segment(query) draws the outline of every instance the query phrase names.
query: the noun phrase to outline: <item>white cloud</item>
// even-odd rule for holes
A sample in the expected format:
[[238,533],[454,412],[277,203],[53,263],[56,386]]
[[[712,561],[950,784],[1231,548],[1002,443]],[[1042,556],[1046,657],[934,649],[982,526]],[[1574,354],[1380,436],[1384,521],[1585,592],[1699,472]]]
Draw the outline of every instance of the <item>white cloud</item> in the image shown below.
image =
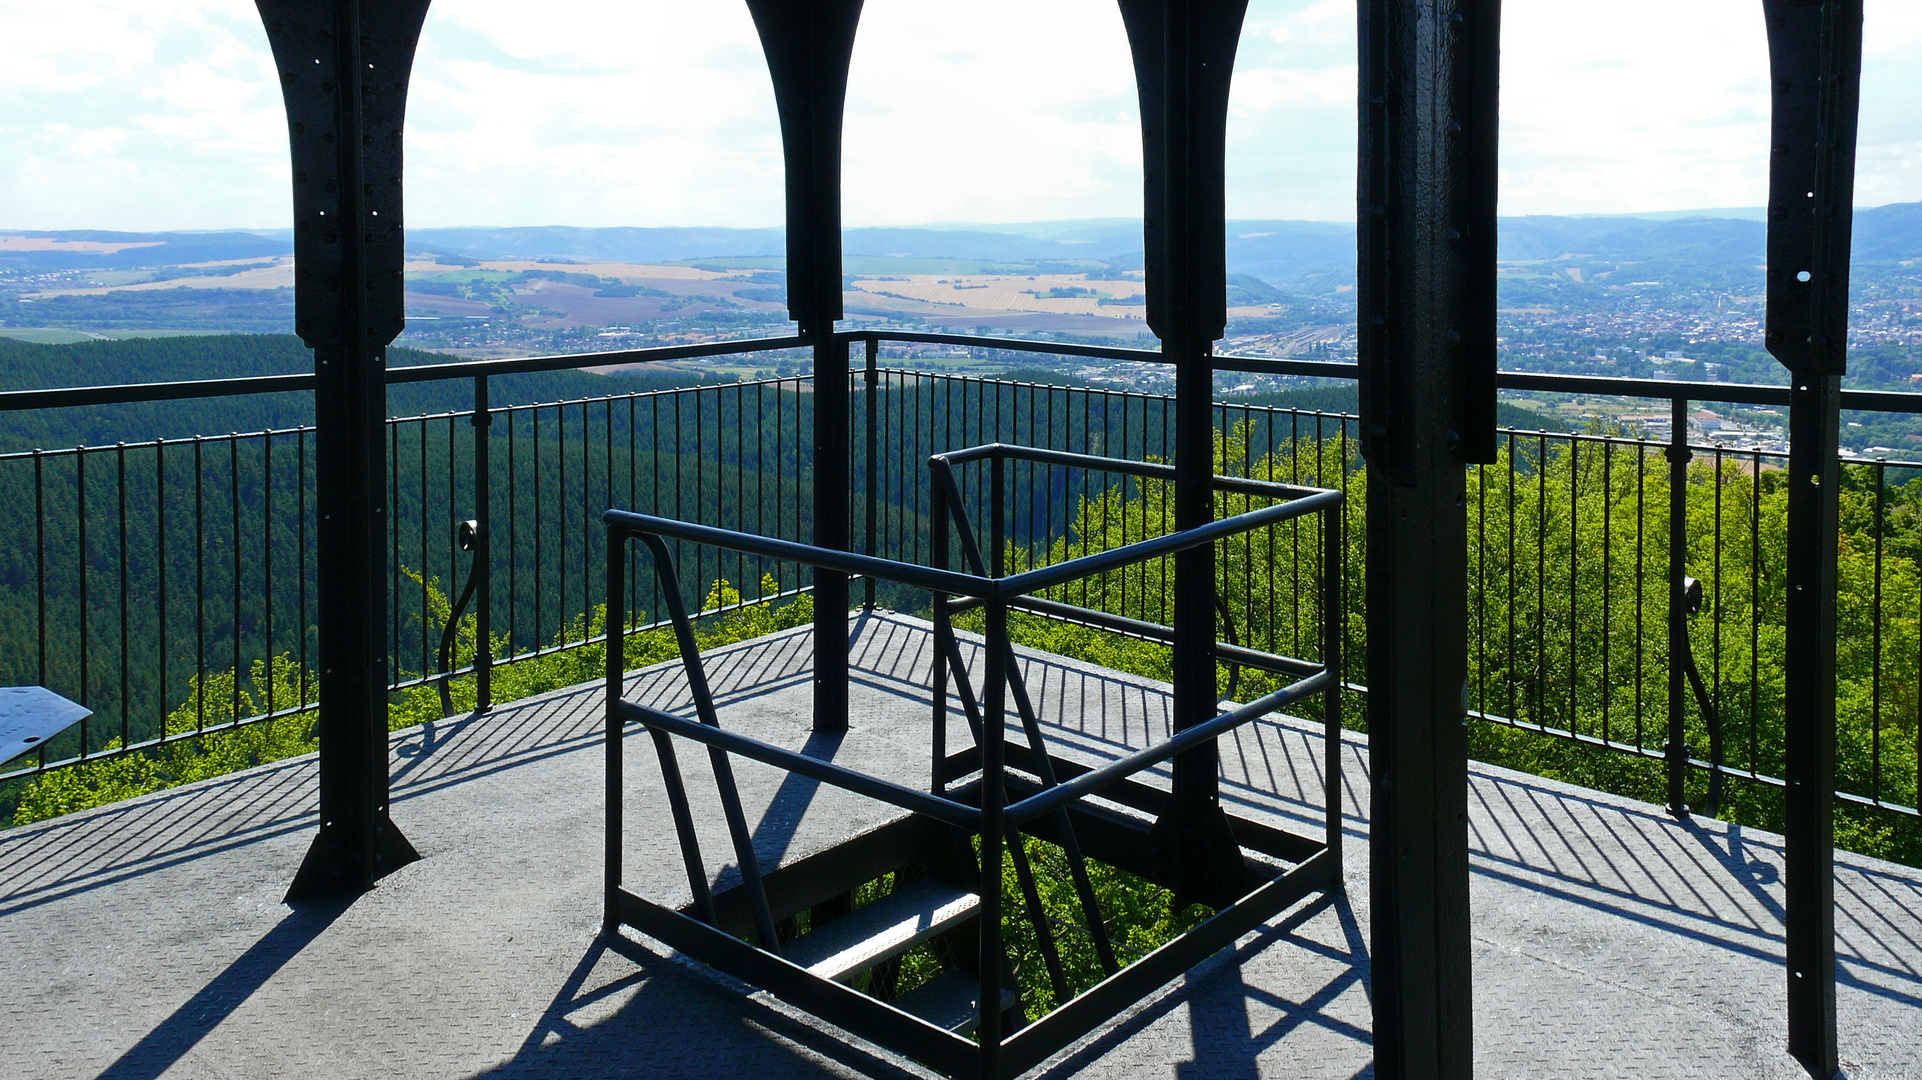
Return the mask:
[[198,0],[191,4],[150,5],[123,0],[74,0],[56,5],[0,1],[0,209],[0,227],[148,229],[286,225],[290,214],[290,181],[280,97],[258,14],[247,0]]
[[417,225],[569,225],[779,224],[783,211],[780,141],[773,94],[745,4],[652,2],[612,5],[566,0],[545,5],[540,19],[528,19],[525,6],[494,0],[456,0],[430,8],[410,93],[407,154],[409,221]]
[[[735,2],[549,0],[534,18],[510,0],[437,0],[419,53],[408,119],[409,219],[413,224],[778,225],[783,212],[780,143],[772,92],[746,5]],[[200,228],[285,225],[289,203],[284,121],[263,31],[249,0],[65,0],[0,0],[0,227]],[[852,225],[1138,215],[1141,143],[1125,34],[1112,0],[980,0],[964,5],[868,0],[849,88],[844,181],[846,220]],[[1760,204],[1766,195],[1767,71],[1763,26],[1755,0],[1620,0],[1606,5],[1510,0],[1504,7],[1502,208],[1506,213],[1612,211]],[[1231,217],[1353,217],[1356,16],[1352,0],[1252,0],[1232,90],[1226,187]],[[1866,204],[1922,199],[1922,3],[1869,0],[1857,201]]]
[[849,224],[907,224],[932,221],[1006,222],[1140,214],[1141,193],[1139,122],[1127,42],[1120,16],[1110,0],[983,0],[933,9],[922,0],[868,0],[850,74],[844,177],[845,217]]
[[1334,0],[1253,0],[1249,7],[1232,82],[1227,136],[1226,201],[1230,218],[1353,219],[1355,202],[1356,30],[1353,4]]

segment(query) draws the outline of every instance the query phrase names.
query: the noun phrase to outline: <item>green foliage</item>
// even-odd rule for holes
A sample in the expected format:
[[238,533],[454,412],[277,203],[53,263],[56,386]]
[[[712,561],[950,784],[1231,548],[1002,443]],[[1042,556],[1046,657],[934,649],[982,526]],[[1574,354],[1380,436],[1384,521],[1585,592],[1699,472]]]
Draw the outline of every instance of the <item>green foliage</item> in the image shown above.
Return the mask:
[[[1212,916],[1213,910],[1198,904],[1177,909],[1168,889],[1095,860],[1086,860],[1086,869],[1118,962],[1126,965]],[[1070,994],[1078,995],[1106,978],[1095,951],[1064,848],[1024,835],[1023,844],[1046,919],[1054,929],[1053,934]],[[1036,928],[1030,918],[1012,859],[1004,859],[1001,882],[1004,937],[1028,1017],[1037,1018],[1058,1005],[1042,956]]]
[[[313,734],[315,684],[288,655],[254,663],[245,681],[237,681],[232,670],[195,680],[189,696],[166,718],[165,731],[170,740],[161,745],[45,773],[29,783],[11,821],[19,826],[314,751]],[[236,721],[278,710],[271,718],[235,726]],[[119,749],[117,739],[107,749]]]
[[[11,820],[19,826],[314,751],[317,684],[288,654],[254,664],[247,679],[237,684],[231,670],[195,680],[189,696],[167,716],[165,731],[175,741],[47,772],[29,781]],[[723,578],[711,586],[696,622],[696,639],[703,651],[809,623],[813,616],[812,597],[802,595],[777,606],[770,600],[749,602]],[[494,667],[491,681],[495,703],[502,704],[604,677],[605,644],[596,642]],[[437,688],[432,684],[409,688],[389,705],[389,727],[392,732],[444,717]],[[629,670],[677,658],[679,652],[671,629],[658,627],[626,634],[623,652]],[[555,633],[555,646],[605,633],[605,606]],[[406,569],[406,577],[425,588],[431,613],[444,625],[452,606],[437,580]],[[477,643],[475,618],[469,614],[458,625],[453,667],[471,664]],[[450,694],[456,713],[472,711],[477,699],[472,677],[450,680]],[[780,584],[768,574],[760,582],[761,597],[779,594]],[[234,724],[271,712],[270,718]]]

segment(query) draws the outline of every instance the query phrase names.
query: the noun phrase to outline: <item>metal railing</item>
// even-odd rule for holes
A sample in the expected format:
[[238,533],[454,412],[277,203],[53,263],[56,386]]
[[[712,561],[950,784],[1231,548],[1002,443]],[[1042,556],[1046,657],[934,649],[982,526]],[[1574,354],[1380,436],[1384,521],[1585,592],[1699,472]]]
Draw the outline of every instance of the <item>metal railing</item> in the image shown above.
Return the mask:
[[[1670,781],[1688,774],[1779,784],[1781,709],[1771,650],[1781,623],[1779,453],[1687,441],[1689,402],[1786,405],[1786,387],[1502,373],[1505,389],[1660,400],[1683,420],[1664,443],[1620,434],[1503,430],[1499,462],[1471,468],[1471,705],[1477,718],[1651,761]],[[494,405],[489,392],[498,376],[802,348],[810,342],[790,337],[595,354],[393,368],[388,381],[472,383],[471,406],[389,421],[391,672],[395,690],[472,677],[458,704],[487,707],[495,667],[602,641],[595,569],[604,555],[598,511],[619,504],[679,520],[796,540],[812,538],[812,379],[803,377]],[[11,777],[308,710],[313,700],[312,427],[0,454],[0,486],[25,521],[0,557],[6,611],[0,682],[38,682],[91,705],[95,717],[12,767]],[[931,561],[936,508],[920,475],[931,454],[999,442],[1141,462],[1169,458],[1173,417],[1162,395],[930,373],[885,366],[884,349],[916,344],[1160,364],[1155,351],[951,334],[844,334],[864,353],[851,372],[851,532],[860,551],[913,564]],[[1838,791],[1843,801],[1915,815],[1918,668],[1915,534],[1922,461],[1847,459],[1844,470],[1843,725]],[[1153,478],[1010,460],[1001,502],[980,472],[961,478],[957,491],[970,520],[1003,522],[992,552],[1036,565],[1166,530],[1165,492]],[[1352,415],[1218,402],[1218,472],[1357,493],[1365,482]],[[1299,654],[1313,642],[1306,588],[1316,561],[1302,540],[1277,533],[1221,549],[1223,658],[1239,647]],[[1137,624],[1166,624],[1167,582],[1154,566],[1075,583],[1072,595],[1037,596],[1027,612],[1153,643]],[[0,412],[311,390],[311,375],[0,394]],[[738,607],[802,590],[801,565],[694,549],[674,554],[686,588]],[[1347,499],[1343,534],[1345,626],[1358,628],[1362,498]],[[1353,379],[1353,365],[1223,356],[1219,370]],[[452,596],[477,566],[475,594],[445,673],[438,659]],[[928,596],[876,576],[863,581],[864,599],[900,609],[928,610]],[[1844,409],[1917,414],[1922,395],[1848,391]],[[667,620],[638,577],[633,590],[655,626]],[[1347,686],[1364,693],[1353,640],[1347,642]],[[1702,581],[1701,613],[1689,616],[1684,577]],[[464,551],[455,528],[470,519],[478,528]],[[1677,618],[1694,648],[1670,647]],[[1702,693],[1688,680],[1687,653],[1696,657]]]

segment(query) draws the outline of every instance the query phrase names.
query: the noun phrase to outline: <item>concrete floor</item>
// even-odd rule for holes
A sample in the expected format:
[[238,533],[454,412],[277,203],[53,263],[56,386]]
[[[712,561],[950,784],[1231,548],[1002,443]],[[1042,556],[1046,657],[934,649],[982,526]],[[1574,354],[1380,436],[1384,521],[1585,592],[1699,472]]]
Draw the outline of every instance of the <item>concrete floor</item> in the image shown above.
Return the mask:
[[[0,951],[7,963],[3,1075],[24,1077],[917,1076],[920,1071],[640,940],[600,937],[602,778],[599,688],[585,685],[394,736],[394,819],[425,856],[351,904],[290,909],[279,900],[315,829],[315,762],[297,759],[0,835]],[[1712,822],[1674,822],[1656,807],[1478,765],[1471,788],[1477,1072],[1484,1076],[1799,1077],[1784,1049],[1780,837]],[[1350,1077],[1370,1075],[1365,737],[1343,740],[1347,895],[1307,901],[1038,1070],[1041,1076]],[[926,776],[926,624],[899,616],[858,620],[853,729],[837,741],[807,734],[809,642],[796,631],[715,652],[709,665],[728,727],[918,785]],[[1922,1077],[1922,872],[1842,853],[1837,876],[1842,1051],[1850,1077]],[[1167,687],[1038,654],[1026,659],[1029,680],[1062,753],[1098,760],[1167,729]],[[1321,741],[1310,724],[1274,717],[1223,742],[1224,794],[1237,808],[1312,833],[1319,819]],[[736,765],[762,861],[803,855],[886,816],[876,805],[745,762]],[[671,903],[687,892],[648,739],[628,738],[628,887]],[[685,710],[677,669],[637,673],[631,696]],[[713,798],[705,762],[689,747],[680,755],[697,803]],[[724,834],[707,837],[710,872],[723,871]]]

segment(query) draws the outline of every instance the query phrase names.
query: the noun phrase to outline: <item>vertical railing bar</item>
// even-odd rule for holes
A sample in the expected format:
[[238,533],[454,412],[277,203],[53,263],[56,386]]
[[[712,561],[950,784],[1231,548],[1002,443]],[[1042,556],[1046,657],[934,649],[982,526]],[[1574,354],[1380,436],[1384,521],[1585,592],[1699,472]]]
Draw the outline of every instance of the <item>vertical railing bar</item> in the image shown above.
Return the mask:
[[[1170,623],[1168,571],[1172,560],[1164,557],[1158,560],[1160,572],[1160,599],[1159,622]],[[1165,461],[1173,462],[1173,455],[1170,449],[1169,428],[1172,413],[1165,399],[1162,403],[1162,449]],[[1169,489],[1171,485],[1162,484],[1160,515],[1164,531],[1167,531],[1169,519],[1168,502],[1171,493]]]
[[[685,478],[682,474],[685,457],[682,444],[684,430],[682,408],[685,391],[677,388],[672,395],[674,419],[673,439],[674,459],[674,478],[675,520],[686,520],[683,502]],[[705,596],[699,591],[701,550],[697,547],[694,560],[694,578],[698,596]],[[677,539],[673,553],[674,564],[678,567],[684,562],[685,546]],[[697,599],[696,608],[697,614],[701,603]]]
[[556,579],[557,623],[557,644],[567,644],[570,611],[565,597],[569,579],[567,563],[569,532],[568,521],[568,482],[567,478],[568,448],[566,433],[567,402],[560,401],[555,403],[556,415],[555,419],[557,478],[555,485],[555,512],[557,531],[557,566]]
[[543,556],[543,520],[545,516],[545,506],[541,498],[542,469],[541,464],[542,440],[540,436],[541,408],[537,403],[533,408],[531,434],[533,460],[532,465],[533,479],[531,496],[533,519],[533,561],[531,569],[534,582],[532,621],[532,648],[538,652],[544,641],[542,630],[543,623],[545,564]]
[[1477,464],[1475,470],[1477,543],[1475,549],[1476,615],[1476,710],[1487,712],[1486,684],[1487,666],[1487,643],[1486,526],[1486,464]]
[[308,599],[307,499],[306,444],[309,428],[299,424],[296,428],[296,486],[298,587],[299,619],[300,701],[303,708],[314,700],[310,694],[308,641],[310,625]]
[[492,708],[492,668],[495,661],[492,638],[493,615],[492,590],[494,562],[492,555],[493,528],[492,505],[492,410],[488,375],[480,374],[475,377],[473,393],[471,486],[475,516],[478,526],[471,572],[476,575],[475,648],[473,663],[475,670],[475,712],[485,712]]
[[984,1076],[999,1076],[1001,968],[1005,961],[1002,942],[1001,879],[1005,818],[1004,740],[1005,736],[1005,657],[1002,646],[1008,641],[1007,610],[998,599],[987,602],[985,614],[986,637],[982,736],[981,743],[981,804],[982,808],[980,914],[978,933],[978,1028]]
[[[44,687],[49,682],[48,665],[46,592],[47,579],[45,529],[46,518],[44,476],[44,452],[36,447],[32,453],[35,492],[36,576],[36,613],[38,628],[37,661],[38,684]],[[45,766],[45,748],[43,744],[40,755],[40,765]]]
[[170,699],[168,684],[168,588],[167,533],[164,449],[166,441],[162,439],[155,439],[156,492],[155,515],[155,578],[156,584],[158,687],[159,734],[165,735]]
[[1644,670],[1645,600],[1646,566],[1645,562],[1646,514],[1645,484],[1647,471],[1647,442],[1637,441],[1636,535],[1635,662],[1635,744],[1638,749],[1645,749],[1644,726],[1645,694]]
[[509,607],[507,652],[510,659],[518,652],[516,642],[521,629],[518,582],[519,520],[517,509],[517,491],[520,486],[517,457],[517,444],[518,410],[511,407],[505,409],[507,442],[507,476],[506,491],[508,499],[509,557],[507,561],[509,572]]
[[194,458],[195,538],[196,672],[196,731],[203,731],[205,726],[206,655],[205,578],[205,531],[203,438],[197,434],[193,438]]
[[241,720],[241,680],[243,671],[241,622],[242,618],[242,601],[241,586],[242,572],[241,517],[239,491],[240,479],[238,472],[238,445],[240,440],[238,432],[230,432],[229,441],[231,535],[230,540],[233,554],[231,579],[232,619],[231,629],[233,664],[232,672],[233,686],[231,723]]
[[[447,596],[450,602],[450,618],[454,617],[453,602],[457,600],[461,586],[459,535],[457,523],[466,517],[461,512],[457,494],[459,490],[458,413],[451,409],[446,414],[448,468],[445,524],[451,526],[443,531],[447,561]],[[450,651],[449,670],[458,669],[458,630],[457,626],[454,650]],[[469,574],[478,586],[481,567],[477,560],[471,563]],[[437,658],[436,652],[431,651],[423,657],[423,673],[428,655]],[[478,642],[472,662],[479,663]],[[481,550],[477,536],[475,543],[476,556]],[[427,628],[428,620],[423,616],[423,627]],[[467,418],[472,429],[470,409]]]
[[[1709,697],[1716,707],[1716,728],[1715,739],[1719,742],[1724,613],[1723,597],[1724,531],[1724,447],[1718,443],[1713,454],[1713,573],[1714,585],[1713,595],[1705,599],[1712,609],[1712,674],[1707,688]],[[1713,763],[1719,768],[1723,763],[1718,757]]]
[[1535,696],[1534,719],[1538,725],[1549,721],[1544,713],[1546,676],[1545,672],[1546,592],[1547,486],[1548,456],[1547,433],[1541,430],[1538,434],[1537,533],[1537,581],[1535,646],[1536,658],[1536,669],[1533,688]]
[[274,433],[270,428],[263,436],[263,543],[262,547],[263,559],[262,580],[265,604],[264,637],[265,671],[268,681],[265,689],[268,715],[275,713],[277,673],[275,667],[273,544],[273,480],[272,453]]
[[[390,515],[389,525],[391,557],[390,578],[391,582],[389,595],[393,598],[391,614],[390,673],[397,674],[400,669],[401,629],[399,525],[401,514]],[[387,505],[398,508],[400,504],[399,473],[399,420],[390,420],[386,423],[389,434],[389,478],[390,488]]]
[[1579,613],[1578,609],[1579,543],[1579,440],[1570,436],[1567,452],[1570,469],[1569,504],[1569,532],[1570,538],[1568,622],[1569,628],[1569,692],[1567,708],[1567,728],[1571,733],[1578,732],[1579,670]]
[[[1300,409],[1291,409],[1290,414],[1290,471],[1291,483],[1300,483]],[[1289,525],[1291,556],[1291,591],[1299,598],[1301,590],[1300,525]],[[1299,602],[1292,605],[1291,624],[1292,649],[1298,656],[1302,653],[1300,606]],[[1270,613],[1274,611],[1273,598],[1273,579],[1274,575],[1273,542],[1274,528],[1266,529],[1269,540]],[[1271,613],[1270,618],[1270,640],[1272,644],[1274,627]],[[1272,439],[1272,414],[1270,414],[1270,436]],[[1269,457],[1272,480],[1272,451]],[[1253,638],[1252,627],[1249,636]]]
[[[933,396],[928,379],[917,374],[912,376],[914,389],[912,397],[914,412],[912,424],[913,438],[909,453],[898,461],[896,466],[903,483],[912,488],[915,519],[917,523],[925,515],[932,515],[933,511],[924,501],[922,486],[915,481],[919,475],[913,464],[930,455],[933,436]],[[914,538],[914,556],[917,560],[921,555],[921,538],[917,527]],[[908,523],[902,521],[903,547]]]
[[650,497],[649,512],[657,514],[661,513],[662,504],[661,405],[663,394],[655,391],[650,397],[652,416],[651,436],[653,451],[652,455],[653,487]]
[[[1055,415],[1054,404],[1056,396],[1056,389],[1050,385],[1046,390],[1046,416],[1047,446],[1051,449],[1057,449],[1055,438]],[[1044,536],[1052,545],[1052,513],[1055,470],[1050,469],[1049,474],[1049,490],[1048,497],[1044,504]],[[1064,519],[1064,555],[1067,549],[1065,538],[1067,527]],[[1068,511],[1068,506],[1064,502],[1064,516]]]
[[118,577],[120,635],[119,666],[121,729],[121,743],[123,747],[131,744],[130,715],[130,671],[128,560],[128,545],[125,443],[121,441],[116,444],[116,490],[118,510]]
[[765,381],[757,381],[755,385],[756,393],[756,500],[756,531],[765,535],[765,494],[767,463],[765,452]]
[[[1245,638],[1253,648],[1256,630],[1253,622],[1255,607],[1253,533],[1244,533],[1241,540],[1244,551],[1244,604],[1241,614],[1245,627]],[[1255,439],[1251,408],[1245,404],[1241,408],[1244,432],[1243,477],[1252,477],[1252,458]],[[1291,534],[1295,539],[1298,565],[1299,526],[1291,528]],[[1253,499],[1243,496],[1239,503],[1244,508],[1253,508]],[[1272,610],[1263,621],[1273,624]],[[1272,537],[1273,526],[1263,531]],[[1231,500],[1225,500],[1231,509],[1236,504]],[[1268,571],[1272,579],[1273,569],[1271,564]],[[1124,443],[1126,437],[1124,424]]]
[[[713,394],[705,385],[688,391],[693,409],[692,425],[695,448],[693,459],[696,479],[693,488],[694,510],[690,520],[704,524],[717,524],[721,506],[721,488],[725,481],[724,449],[718,426],[712,441],[715,454],[713,484],[715,514],[708,514],[707,450],[709,442],[705,425],[708,401]],[[704,602],[707,593],[703,585],[721,579],[725,571],[726,552],[714,548],[711,552],[712,572],[697,572],[696,593]],[[697,569],[710,557],[708,548],[695,544],[694,558]]]
[[1506,669],[1508,692],[1506,713],[1511,720],[1519,719],[1517,695],[1518,684],[1517,651],[1517,603],[1519,596],[1517,585],[1516,452],[1516,434],[1512,429],[1506,436],[1507,478],[1507,608],[1507,662]]
[[[1093,406],[1100,391],[1090,388],[1082,390],[1084,409],[1084,445],[1086,453],[1103,455],[1107,452],[1106,431],[1102,432],[1098,445],[1093,418]],[[1108,501],[1105,476],[1092,470],[1082,470],[1084,496],[1091,498],[1093,485],[1099,475],[1104,488],[1100,505],[1103,516],[1099,531],[1100,551],[1108,547],[1107,526]],[[1094,578],[1083,578],[1082,585],[1085,596],[1096,587]],[[1098,607],[1099,601],[1088,601],[1087,606]],[[1105,572],[1100,579],[1105,585]]]
[[[581,407],[582,501],[582,556],[583,640],[591,635],[592,583],[592,543],[595,532],[591,498],[592,475],[590,453],[591,429],[590,402],[583,401]],[[608,466],[611,470],[611,401],[603,410],[608,423],[605,438]]]
[[[782,468],[788,459],[786,448],[786,411],[780,402],[780,380],[775,379],[775,532],[784,538],[787,496],[786,472]],[[661,402],[653,401],[653,445],[655,464],[655,484],[659,484],[659,474],[661,454]],[[800,438],[801,407],[797,404],[793,419],[796,426],[796,438]],[[659,494],[655,494],[655,500],[659,500]]]
[[[864,527],[864,550],[870,555],[876,555],[878,517],[879,470],[876,458],[879,451],[877,406],[878,382],[878,340],[871,336],[864,340],[864,370],[863,374],[866,414],[864,470]],[[865,606],[871,611],[876,605],[876,583],[872,575],[863,575],[863,596]]]
[[[628,460],[629,492],[628,506],[635,511],[642,511],[638,501],[638,434],[637,430],[638,394],[628,394],[627,399],[629,407],[629,456]],[[627,571],[626,596],[638,595],[636,568],[629,562]],[[630,627],[638,625],[638,618],[631,605],[623,609],[626,625]],[[757,532],[760,528],[759,509],[757,499]],[[651,506],[646,512],[652,512]]]
[[1748,767],[1752,774],[1759,768],[1757,731],[1760,717],[1759,706],[1759,633],[1761,620],[1760,591],[1761,572],[1760,517],[1762,456],[1759,447],[1753,452],[1753,466],[1751,476],[1751,543],[1750,547],[1751,611],[1751,660]]
[[[733,528],[744,531],[747,527],[742,504],[745,494],[744,414],[743,416],[746,383],[736,382],[734,387],[736,401],[736,421],[733,425],[736,437],[735,488],[732,506],[735,516]],[[747,557],[745,553],[737,553],[737,574],[740,578],[740,590],[744,599],[749,595],[750,581],[746,565]],[[752,583],[755,597],[759,595],[759,575],[754,575]],[[725,416],[720,414],[720,423],[725,431]],[[722,413],[721,402],[717,400],[717,415]]]
[[1873,512],[1874,554],[1871,611],[1871,735],[1870,798],[1877,803],[1881,802],[1882,718],[1882,647],[1884,543],[1886,478],[1886,457],[1878,457],[1873,470],[1876,487]]
[[1613,692],[1611,677],[1611,632],[1613,576],[1612,571],[1613,499],[1612,480],[1613,438],[1605,438],[1603,442],[1603,513],[1602,517],[1603,559],[1602,585],[1601,714],[1602,739],[1605,744],[1612,741],[1610,706]]
[[582,581],[582,641],[591,636],[592,582],[592,542],[594,534],[594,516],[591,509],[592,468],[591,463],[591,401],[581,401],[580,440],[582,497],[580,501],[582,528],[579,535],[582,539],[581,565]]
[[[90,558],[87,521],[86,449],[83,445],[76,450],[76,482],[78,522],[80,660],[80,705],[91,706],[90,623]],[[90,722],[89,718],[80,721],[80,757],[87,757],[90,746]]]
[[[429,635],[430,610],[429,583],[431,570],[429,540],[429,521],[428,420],[423,417],[412,424],[417,442],[417,497],[419,525],[419,571],[421,585],[419,614],[420,634],[419,671],[424,674],[429,668],[429,657],[434,654]],[[389,675],[394,683],[401,680],[402,666],[398,663]],[[398,512],[399,498],[393,504]]]

